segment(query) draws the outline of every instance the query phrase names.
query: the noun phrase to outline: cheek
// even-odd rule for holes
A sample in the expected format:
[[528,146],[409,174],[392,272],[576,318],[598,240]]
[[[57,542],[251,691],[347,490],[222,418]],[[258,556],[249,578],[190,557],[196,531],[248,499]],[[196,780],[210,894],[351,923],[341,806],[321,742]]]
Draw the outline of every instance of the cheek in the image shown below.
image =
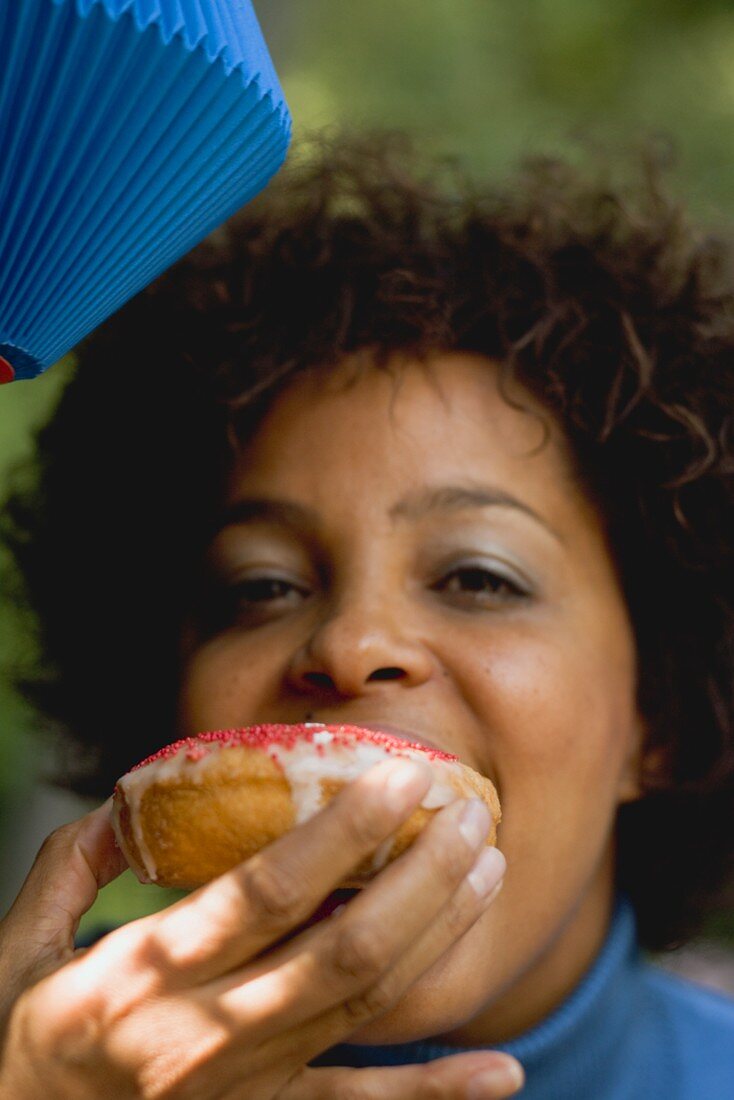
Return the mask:
[[483,652],[477,645],[471,692],[472,708],[480,717],[483,743],[478,749],[478,760],[495,770],[500,785],[507,832],[553,828],[569,837],[596,825],[606,831],[616,806],[619,787],[635,738],[634,665],[626,633],[620,634],[620,645],[579,631],[549,633],[525,631],[521,634],[506,632],[501,642]]
[[180,682],[178,716],[178,731],[180,736],[189,736],[209,729],[226,728],[248,724],[252,721],[262,699],[270,689],[274,674],[267,647],[253,647],[234,635],[217,638],[193,650],[183,662]]

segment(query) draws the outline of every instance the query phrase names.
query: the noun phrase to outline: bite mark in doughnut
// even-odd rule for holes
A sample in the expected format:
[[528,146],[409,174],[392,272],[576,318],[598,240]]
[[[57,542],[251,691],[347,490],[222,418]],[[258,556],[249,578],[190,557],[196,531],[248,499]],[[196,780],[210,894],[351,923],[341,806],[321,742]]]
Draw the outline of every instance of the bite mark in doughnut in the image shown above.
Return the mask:
[[489,806],[493,824],[486,844],[494,844],[501,810],[492,782],[460,762],[454,755],[385,733],[353,726],[310,723],[303,725],[274,724],[208,732],[169,744],[138,764],[119,780],[114,791],[113,822],[119,845],[140,881],[193,890],[247,859],[298,824],[310,818],[346,784],[391,754],[425,761],[435,774],[430,788],[410,818],[340,885],[344,887],[362,886],[407,848],[436,811],[458,798],[479,797]]

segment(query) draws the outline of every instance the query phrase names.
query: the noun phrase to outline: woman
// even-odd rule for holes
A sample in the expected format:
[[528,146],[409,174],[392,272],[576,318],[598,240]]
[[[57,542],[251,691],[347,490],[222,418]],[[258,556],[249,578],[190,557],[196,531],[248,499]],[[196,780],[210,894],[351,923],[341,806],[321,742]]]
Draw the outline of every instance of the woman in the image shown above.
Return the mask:
[[294,175],[129,305],[81,350],[79,371],[40,440],[40,488],[11,499],[6,528],[42,624],[47,676],[28,690],[68,732],[67,783],[103,798],[130,764],[175,736],[262,721],[356,722],[421,734],[492,778],[502,799],[501,857],[475,858],[488,824],[472,802],[444,810],[413,849],[327,922],[300,928],[320,899],[418,803],[427,781],[420,772],[366,774],[319,816],[240,868],[157,916],[127,925],[73,959],[73,932],[100,885],[122,870],[103,808],[50,838],[2,930],[7,1024],[1,1083],[15,1097],[100,1095],[252,1098],[508,1096],[524,1082],[527,1097],[659,1097],[668,1100],[726,1096],[734,1077],[734,1003],[651,968],[639,951],[676,945],[699,929],[730,867],[732,788],[731,408],[734,395],[734,321],[723,246],[695,240],[651,184],[628,201],[556,164],[538,164],[505,195],[425,185],[389,142],[368,152],[345,144]]

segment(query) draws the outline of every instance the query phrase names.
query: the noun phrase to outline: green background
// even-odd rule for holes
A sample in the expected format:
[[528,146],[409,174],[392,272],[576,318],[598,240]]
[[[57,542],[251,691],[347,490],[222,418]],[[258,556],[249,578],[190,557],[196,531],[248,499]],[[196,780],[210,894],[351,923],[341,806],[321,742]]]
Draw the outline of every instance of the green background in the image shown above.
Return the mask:
[[[458,155],[479,174],[501,178],[523,154],[560,152],[575,156],[591,144],[619,154],[654,136],[670,142],[676,156],[672,176],[676,190],[704,225],[723,230],[734,215],[734,6],[722,0],[521,0],[309,0],[256,0],[256,6],[292,111],[295,136],[335,124],[408,128],[426,150]],[[41,760],[32,737],[36,722],[9,690],[7,674],[0,683],[0,844],[5,857],[3,881],[7,895],[23,870],[43,823],[30,811]],[[74,366],[69,359],[38,380],[0,388],[0,495],[13,464],[31,448],[33,428],[47,415]],[[133,916],[164,900],[155,889],[135,888],[124,880],[105,890],[91,919]],[[24,644],[20,625],[6,606],[0,609],[0,660],[5,668]]]

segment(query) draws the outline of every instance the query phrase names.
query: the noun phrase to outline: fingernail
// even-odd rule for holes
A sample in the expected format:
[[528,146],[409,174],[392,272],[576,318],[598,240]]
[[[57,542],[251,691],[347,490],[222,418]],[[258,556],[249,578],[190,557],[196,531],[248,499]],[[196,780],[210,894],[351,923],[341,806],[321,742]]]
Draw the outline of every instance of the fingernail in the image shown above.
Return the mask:
[[502,1095],[506,1095],[509,1090],[516,1092],[524,1083],[524,1074],[520,1064],[508,1058],[489,1069],[484,1070],[469,1081],[467,1088],[467,1100],[497,1100],[498,1090],[502,1090]]
[[490,824],[490,816],[487,807],[480,799],[473,798],[466,805],[459,819],[459,831],[471,848],[477,848],[486,839]]
[[384,787],[384,798],[389,808],[395,812],[402,812],[417,798],[420,793],[424,793],[430,783],[430,773],[427,767],[415,761],[403,759],[390,762],[388,773]]
[[501,882],[506,866],[505,858],[497,848],[487,847],[479,855],[472,869],[467,876],[468,881],[479,897],[483,898],[490,894],[497,886]]

